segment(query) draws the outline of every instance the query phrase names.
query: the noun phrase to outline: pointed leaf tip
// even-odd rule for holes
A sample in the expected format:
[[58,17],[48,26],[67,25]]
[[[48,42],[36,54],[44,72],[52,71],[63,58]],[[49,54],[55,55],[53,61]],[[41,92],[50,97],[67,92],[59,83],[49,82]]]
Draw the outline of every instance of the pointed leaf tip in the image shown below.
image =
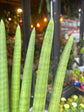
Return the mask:
[[20,25],[18,25],[17,28],[18,30],[20,27]]
[[0,23],[3,25],[4,25],[4,20],[3,22],[2,18]]
[[18,31],[20,31],[20,26],[18,25],[16,29],[16,33]]
[[3,19],[1,19],[1,22],[3,22]]
[[35,27],[34,26],[33,31],[35,31]]

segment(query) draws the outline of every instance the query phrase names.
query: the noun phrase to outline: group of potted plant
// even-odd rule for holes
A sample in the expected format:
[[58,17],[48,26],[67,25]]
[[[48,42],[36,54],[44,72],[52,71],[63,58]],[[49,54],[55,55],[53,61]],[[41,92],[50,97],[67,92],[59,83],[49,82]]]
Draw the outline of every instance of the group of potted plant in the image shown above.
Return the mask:
[[80,72],[78,68],[75,68],[72,72],[71,78],[73,82],[74,85],[77,86],[81,87],[82,90],[84,90],[84,76],[81,70]]
[[79,96],[79,97],[76,95],[72,95],[71,97],[66,99],[65,97],[62,97],[60,103],[59,108],[60,106],[60,112],[84,112],[84,97],[83,96]]

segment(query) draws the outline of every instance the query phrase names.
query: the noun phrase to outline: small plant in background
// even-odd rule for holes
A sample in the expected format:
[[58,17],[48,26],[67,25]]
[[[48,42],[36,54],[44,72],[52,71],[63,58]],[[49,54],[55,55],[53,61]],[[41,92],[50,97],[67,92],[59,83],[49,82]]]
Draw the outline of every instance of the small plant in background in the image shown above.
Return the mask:
[[84,83],[84,76],[81,76],[80,80],[83,85]]
[[81,87],[84,91],[84,77],[82,71],[79,71],[77,67],[76,69],[73,70],[72,73],[71,79],[73,80],[73,84],[76,86],[81,86]]
[[82,55],[82,63],[84,66],[84,46],[83,46],[80,51],[80,52]]
[[72,72],[72,73],[71,79],[73,80],[73,84],[76,86],[80,86],[81,84],[81,79],[82,73],[77,69],[79,68],[75,68]]
[[83,91],[84,89],[84,76],[82,75],[80,79],[81,83],[81,87]]
[[60,112],[84,112],[84,97],[80,96],[79,97],[76,95],[72,95],[71,97],[67,99],[63,97],[61,99],[59,107],[60,107]]
[[77,79],[79,81],[82,74],[81,73],[78,69],[79,68],[77,68],[73,70],[72,73],[73,78],[76,82]]

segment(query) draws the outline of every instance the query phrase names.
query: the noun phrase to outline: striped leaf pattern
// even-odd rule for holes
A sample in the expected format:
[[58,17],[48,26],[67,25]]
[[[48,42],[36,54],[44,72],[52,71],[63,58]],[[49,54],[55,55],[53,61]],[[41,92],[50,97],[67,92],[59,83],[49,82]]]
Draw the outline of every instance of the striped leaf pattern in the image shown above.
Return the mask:
[[35,92],[33,106],[33,112],[44,112],[45,106],[46,95],[47,89],[48,75],[49,70],[50,56],[52,45],[53,35],[54,27],[54,23],[52,19],[51,19],[48,25],[44,39],[44,41],[42,47],[40,58],[39,64],[37,77],[36,82]]
[[59,104],[61,96],[62,89],[65,75],[68,61],[69,59],[70,52],[72,47],[73,41],[73,35],[71,35],[67,43],[61,56],[57,71],[54,83],[52,92],[49,106],[48,112],[59,112]]
[[15,45],[14,49],[13,58],[12,73],[12,81],[11,84],[12,82],[11,87],[11,112],[18,112],[19,102],[20,87],[20,72],[21,58],[21,33],[19,25],[16,30],[16,34],[15,38],[16,36],[15,41]]
[[8,69],[7,66],[8,68],[7,62],[7,58],[6,43],[6,37],[5,33],[6,35],[4,23],[1,19],[0,26],[0,112],[9,112],[9,98],[8,83]]
[[32,74],[33,66],[34,52],[35,37],[35,28],[34,28],[31,34],[31,35],[28,48],[26,56],[25,64],[24,69],[22,83],[21,92],[20,96],[19,111],[17,112],[29,112],[30,102],[31,87]]

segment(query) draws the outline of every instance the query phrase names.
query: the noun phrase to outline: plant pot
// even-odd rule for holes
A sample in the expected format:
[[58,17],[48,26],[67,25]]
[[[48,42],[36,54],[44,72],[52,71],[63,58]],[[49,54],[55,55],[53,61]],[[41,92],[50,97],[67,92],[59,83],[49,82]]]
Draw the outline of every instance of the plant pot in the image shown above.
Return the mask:
[[82,85],[81,84],[78,80],[74,81],[73,80],[74,85],[78,87]]
[[81,89],[84,90],[84,84],[82,82],[81,85]]

